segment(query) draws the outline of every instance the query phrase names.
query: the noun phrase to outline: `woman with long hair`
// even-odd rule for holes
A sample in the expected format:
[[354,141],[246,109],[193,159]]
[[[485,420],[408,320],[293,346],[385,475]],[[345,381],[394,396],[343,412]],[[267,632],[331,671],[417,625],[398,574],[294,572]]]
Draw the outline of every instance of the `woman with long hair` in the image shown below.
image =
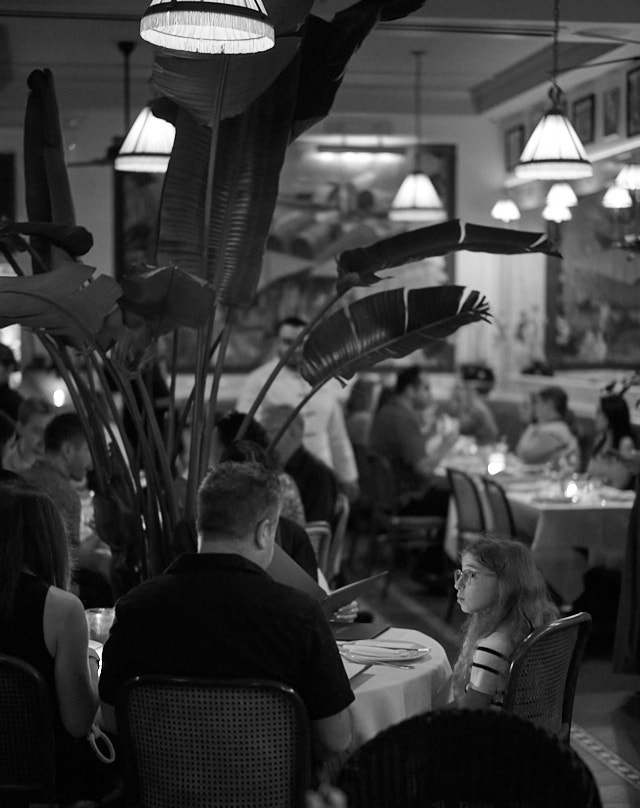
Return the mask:
[[3,478],[0,482],[0,652],[26,661],[39,671],[48,686],[53,706],[57,770],[56,779],[61,795],[87,796],[76,791],[78,784],[84,781],[87,769],[81,762],[86,751],[93,757],[86,740],[97,710],[98,657],[95,651],[89,651],[87,622],[81,601],[68,591],[70,582],[70,563],[67,539],[62,518],[52,499],[45,493],[30,486],[19,478]]
[[517,456],[526,464],[563,463],[567,468],[577,469],[580,464],[580,451],[573,414],[568,407],[567,393],[559,386],[548,386],[538,390],[533,399],[533,421],[526,428],[519,440],[516,449]]
[[637,442],[632,429],[629,408],[622,395],[612,394],[601,396],[595,417],[596,435],[587,469],[588,475],[598,478],[604,483],[620,489],[633,488],[633,474],[625,460],[637,449]]
[[546,585],[528,548],[515,540],[490,539],[486,538],[466,545],[461,554],[461,569],[456,571],[455,584],[459,606],[469,617],[465,624],[465,639],[453,673],[455,707],[485,709],[491,706],[502,707],[505,677],[513,654],[519,644],[531,631],[552,621],[559,615],[557,609],[548,597]]

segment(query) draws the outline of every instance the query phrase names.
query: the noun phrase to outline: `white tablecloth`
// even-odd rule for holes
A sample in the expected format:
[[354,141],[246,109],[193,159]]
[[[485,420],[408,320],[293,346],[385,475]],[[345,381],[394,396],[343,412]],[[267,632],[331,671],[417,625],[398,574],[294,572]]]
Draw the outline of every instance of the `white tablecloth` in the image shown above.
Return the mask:
[[350,682],[356,698],[350,708],[353,734],[351,752],[386,728],[412,716],[442,707],[452,700],[451,667],[442,646],[432,638],[414,630],[391,627],[375,639],[404,640],[418,643],[431,648],[430,653],[421,659],[405,663],[414,666],[412,670],[374,665],[357,674]]

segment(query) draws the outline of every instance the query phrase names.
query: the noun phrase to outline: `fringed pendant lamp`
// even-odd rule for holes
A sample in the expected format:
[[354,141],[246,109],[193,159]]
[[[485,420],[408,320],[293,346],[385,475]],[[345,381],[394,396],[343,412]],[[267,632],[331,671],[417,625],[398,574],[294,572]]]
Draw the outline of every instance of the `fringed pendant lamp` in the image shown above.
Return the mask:
[[141,37],[152,44],[170,49],[209,54],[240,54],[255,53],[268,50],[274,46],[275,38],[274,28],[269,22],[263,0],[156,0],[151,0],[151,4],[141,19],[140,28]]
[[490,214],[493,218],[507,223],[518,220],[522,217],[518,208],[515,202],[509,198],[504,198],[498,200],[493,207]]
[[614,184],[608,188],[602,200],[602,205],[606,208],[614,210],[621,210],[631,208],[633,204],[633,201],[628,189],[622,187],[616,184]]
[[175,137],[175,129],[173,125],[164,120],[153,115],[151,109],[147,106],[140,112],[126,136],[115,160],[115,169],[121,171],[157,173],[166,173]]
[[516,176],[527,179],[571,180],[592,176],[593,170],[582,144],[570,121],[563,113],[561,107],[562,92],[556,82],[558,67],[559,0],[554,0],[553,62],[551,80],[552,85],[549,91],[551,106],[537,125],[525,147],[515,168]]
[[392,202],[388,217],[394,221],[419,222],[433,222],[440,221],[445,218],[445,212],[443,204],[430,178],[421,170],[420,161],[420,152],[422,139],[421,130],[421,59],[424,51],[414,51],[415,63],[414,108],[416,141],[414,170],[406,176]]
[[546,201],[547,205],[563,207],[575,207],[578,203],[578,199],[576,193],[570,185],[564,181],[559,183],[554,183],[550,188],[547,194]]

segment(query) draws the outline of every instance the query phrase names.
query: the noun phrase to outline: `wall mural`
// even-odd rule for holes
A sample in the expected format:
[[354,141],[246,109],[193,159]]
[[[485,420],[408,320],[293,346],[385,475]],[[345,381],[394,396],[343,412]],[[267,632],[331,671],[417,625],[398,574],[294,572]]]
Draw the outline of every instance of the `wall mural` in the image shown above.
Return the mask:
[[546,354],[551,365],[557,368],[607,367],[640,367],[640,251],[615,248],[613,244],[620,242],[634,220],[634,212],[603,209],[601,192],[580,197],[578,206],[572,208],[573,220],[552,227],[558,231],[551,234],[564,258],[548,260]]

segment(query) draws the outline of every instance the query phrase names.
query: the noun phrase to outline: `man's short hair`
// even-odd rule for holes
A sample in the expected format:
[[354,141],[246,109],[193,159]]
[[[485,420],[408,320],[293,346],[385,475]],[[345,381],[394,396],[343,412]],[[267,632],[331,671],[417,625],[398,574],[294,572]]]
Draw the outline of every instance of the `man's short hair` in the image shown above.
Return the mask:
[[281,328],[285,326],[289,326],[297,328],[301,328],[307,325],[307,321],[299,317],[295,316],[291,316],[283,319],[277,322],[275,331],[276,335],[280,332]]
[[[228,448],[235,440],[241,425],[247,414],[232,410],[222,414],[215,416],[215,426],[217,429],[220,442],[224,448]],[[270,441],[262,425],[252,418],[243,436],[245,440],[249,440],[265,449]]]
[[418,365],[412,365],[402,370],[398,375],[396,383],[396,393],[401,394],[408,387],[416,386],[419,383],[421,374],[426,372],[424,368]]
[[56,416],[47,424],[44,434],[44,441],[45,451],[52,452],[58,452],[65,441],[69,441],[77,445],[87,440],[81,419],[75,412],[61,414]]
[[222,462],[208,472],[199,487],[197,509],[197,531],[202,535],[210,534],[241,539],[251,532],[260,521],[266,517],[277,518],[282,496],[278,473],[253,462]]
[[45,399],[37,397],[30,397],[25,399],[20,403],[17,414],[17,423],[25,426],[34,415],[50,415],[53,410],[51,405]]

